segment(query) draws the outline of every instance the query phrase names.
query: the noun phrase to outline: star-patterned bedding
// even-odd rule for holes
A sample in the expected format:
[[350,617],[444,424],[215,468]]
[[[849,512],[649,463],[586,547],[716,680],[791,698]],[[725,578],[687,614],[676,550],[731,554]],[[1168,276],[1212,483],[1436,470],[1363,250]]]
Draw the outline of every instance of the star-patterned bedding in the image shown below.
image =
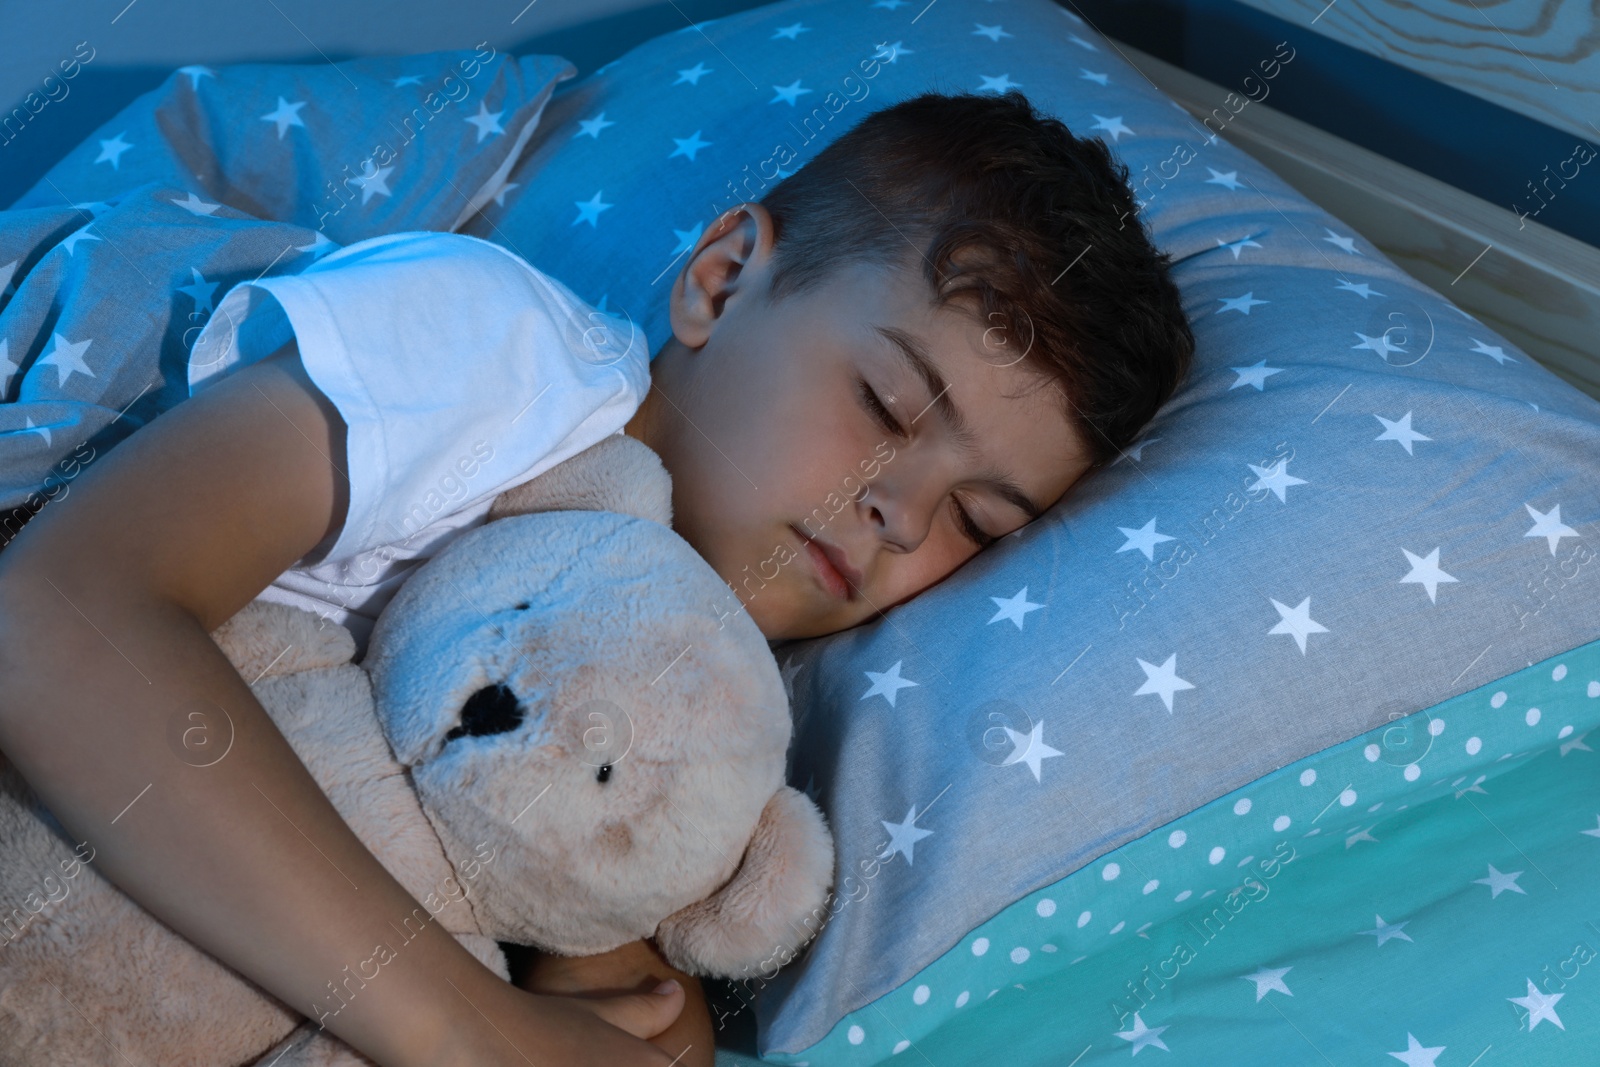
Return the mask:
[[54,167],[0,219],[0,509],[37,510],[67,493],[83,466],[185,396],[189,351],[219,297],[230,285],[269,273],[293,273],[341,244],[403,230],[446,230],[508,190],[507,173],[535,132],[554,87],[577,70],[560,56],[508,57],[482,45],[476,50],[309,65],[185,66],[127,107]]
[[[824,929],[795,964],[724,992],[722,1005],[752,1004],[762,1055],[776,1062],[867,1063],[900,1055],[969,1063],[1003,1032],[1007,1057],[1063,1065],[1078,1055],[1165,1056],[1154,1041],[1116,1036],[1169,1025],[1160,1040],[1197,1063],[1222,1062],[1202,1020],[1233,1007],[1171,994],[1123,1020],[1105,1008],[1123,990],[1125,962],[1171,951],[1154,933],[1246,877],[1234,857],[1268,858],[1280,838],[1306,858],[1287,868],[1358,906],[1324,929],[1300,912],[1253,943],[1258,962],[1211,950],[1182,976],[1298,966],[1260,1012],[1312,1000],[1301,974],[1354,989],[1371,985],[1338,939],[1376,949],[1350,915],[1432,929],[1433,996],[1474,1005],[1515,978],[1480,967],[1470,919],[1372,888],[1361,850],[1425,868],[1437,889],[1470,862],[1524,873],[1525,903],[1557,932],[1582,922],[1517,853],[1391,845],[1412,819],[1424,841],[1454,831],[1428,783],[1467,774],[1491,793],[1500,754],[1541,752],[1595,713],[1586,694],[1568,714],[1514,719],[1510,736],[1490,747],[1490,721],[1448,733],[1404,768],[1390,749],[1350,791],[1331,769],[1281,804],[1260,800],[1223,835],[1184,823],[1336,757],[1376,729],[1395,742],[1445,702],[1600,639],[1600,591],[1593,544],[1600,512],[1600,408],[1488,328],[1394,266],[1366,240],[1216,134],[1296,69],[1293,40],[1259,57],[1202,123],[1150,86],[1088,22],[1046,0],[788,0],[666,34],[554,92],[540,136],[510,176],[521,188],[465,228],[533,257],[592,303],[632,316],[659,346],[675,267],[718,210],[760,196],[869,110],[926,90],[1022,93],[1079,132],[1101,136],[1127,165],[1154,240],[1170,253],[1199,345],[1193,377],[1128,452],[1044,516],[874,625],[777,648],[798,720],[790,780],[820,800],[838,837],[839,880]],[[1525,852],[1545,824],[1565,826],[1557,852],[1594,843],[1571,827],[1573,796],[1600,798],[1586,747],[1552,760],[1576,776],[1560,787],[1525,772],[1527,825],[1490,814]],[[1323,1062],[1304,1046],[1272,1060],[1286,1026],[1254,1032],[1246,1015],[1218,1028],[1250,1062]],[[1470,1038],[1435,1034],[1422,1014],[1410,1032],[1449,1065]],[[1393,1030],[1374,1033],[1367,1060],[1411,1047]],[[1600,1014],[1576,985],[1562,1021]],[[1350,845],[1341,842],[1399,810],[1406,818]],[[1303,834],[1319,829],[1342,844],[1325,858]],[[1491,1019],[1510,1024],[1498,1056],[1519,1037],[1505,1002]],[[1545,1023],[1520,1036],[1546,1043],[1566,1032]],[[1100,874],[1122,847],[1119,879]]]

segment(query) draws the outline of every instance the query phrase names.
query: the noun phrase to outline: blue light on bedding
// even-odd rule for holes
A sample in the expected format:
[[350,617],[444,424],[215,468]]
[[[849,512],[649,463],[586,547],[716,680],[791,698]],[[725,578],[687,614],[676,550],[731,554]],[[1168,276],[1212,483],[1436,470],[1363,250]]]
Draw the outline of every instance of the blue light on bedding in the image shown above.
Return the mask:
[[843,1017],[820,1043],[776,1062],[839,1065],[896,1062],[977,1063],[1002,1040],[1008,1065],[1119,1064],[1146,1052],[1174,1065],[1377,1064],[1391,1055],[1409,1065],[1443,1067],[1479,1062],[1532,1067],[1595,1062],[1600,1044],[1600,762],[1587,736],[1600,725],[1599,641],[1535,665],[1268,774],[1014,902],[891,993]]
[[[469,224],[470,232],[523,251],[591,301],[631,313],[657,348],[667,333],[667,293],[677,266],[715,211],[760,194],[872,109],[925,91],[1020,92],[1081,135],[1100,136],[1127,165],[1154,241],[1170,254],[1198,345],[1193,377],[1120,461],[1087,479],[1053,510],[873,625],[779,648],[798,723],[790,781],[820,799],[839,842],[838,884],[826,927],[795,964],[735,991],[759,1020],[758,1046],[768,1058],[835,1062],[810,1050],[859,1024],[881,1054],[896,1043],[876,1011],[914,996],[926,969],[971,945],[975,929],[1109,853],[1285,766],[1599,637],[1600,408],[1484,325],[1394,266],[1368,241],[1216,134],[1275,85],[1297,76],[1292,43],[1273,47],[1225,89],[1204,124],[1157,91],[1090,25],[1050,2],[788,0],[657,38],[553,95],[540,140],[511,177],[522,191]],[[1014,1032],[1004,1016],[986,1016],[989,1035]],[[1272,841],[1226,851],[1269,855]],[[1050,962],[1036,944],[1030,974]]]
[[[259,84],[194,67],[96,133],[0,225],[0,443],[9,472],[0,503],[34,502],[70,486],[62,457],[82,446],[109,445],[171,403],[192,336],[227,283],[298,268],[333,246],[315,227],[329,178],[350,194],[329,223],[336,240],[452,224],[472,205],[467,232],[503,243],[604,309],[631,314],[659,347],[674,268],[717,212],[781,180],[869,110],[926,91],[1021,92],[1079,133],[1100,136],[1127,165],[1154,240],[1170,253],[1198,343],[1194,375],[1133,448],[1042,517],[875,624],[778,649],[798,722],[790,779],[821,801],[839,843],[838,889],[828,923],[798,962],[750,989],[767,1059],[792,1063],[975,1062],[1001,1049],[1018,1063],[1085,1064],[1140,1056],[1190,1063],[1574,1064],[1600,1046],[1599,914],[1600,776],[1585,736],[1600,713],[1600,586],[1593,563],[1600,526],[1600,408],[1465,312],[1404,274],[1358,234],[1217,136],[1265,79],[1295,77],[1292,47],[1265,54],[1203,125],[1151,87],[1092,26],[1046,0],[790,0],[658,37],[583,80],[555,56],[494,67],[496,92],[448,102],[385,175],[361,121],[344,126],[289,89],[309,68],[259,68]],[[410,107],[457,56],[343,63],[320,74],[379,79],[371,99]],[[142,286],[153,313],[132,329],[96,317],[96,285]],[[160,240],[204,215],[215,244],[193,249]],[[226,149],[195,173],[177,163],[213,143]]]

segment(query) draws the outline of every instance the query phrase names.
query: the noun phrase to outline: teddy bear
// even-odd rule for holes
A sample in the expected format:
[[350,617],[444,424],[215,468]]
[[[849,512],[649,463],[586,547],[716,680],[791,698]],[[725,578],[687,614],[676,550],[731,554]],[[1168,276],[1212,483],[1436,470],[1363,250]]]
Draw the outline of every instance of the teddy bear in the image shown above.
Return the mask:
[[[792,724],[782,679],[764,638],[747,614],[717,611],[727,585],[671,528],[671,481],[657,456],[643,444],[617,433],[496,498],[484,525],[466,532],[417,569],[380,613],[361,663],[348,630],[301,608],[258,598],[211,633],[344,819],[420,905],[389,947],[348,966],[302,1002],[282,1003],[188,943],[98,874],[92,844],[68,835],[8,762],[0,767],[0,1063],[352,1066],[371,1062],[334,1036],[326,1025],[422,924],[435,920],[502,978],[510,974],[499,941],[585,956],[650,936],[670,964],[693,975],[735,977],[791,959],[816,930],[833,874],[833,840],[817,805],[783,780]],[[227,760],[225,729],[172,724],[173,756],[200,767]]]

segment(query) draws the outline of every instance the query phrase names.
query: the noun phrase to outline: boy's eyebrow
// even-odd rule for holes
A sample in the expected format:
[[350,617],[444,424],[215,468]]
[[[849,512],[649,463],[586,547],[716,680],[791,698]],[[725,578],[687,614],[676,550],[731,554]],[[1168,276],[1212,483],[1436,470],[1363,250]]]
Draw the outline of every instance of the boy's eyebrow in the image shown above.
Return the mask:
[[[873,328],[879,335],[892,343],[893,349],[922,381],[934,398],[929,406],[936,409],[962,452],[973,459],[977,452],[976,438],[963,414],[949,394],[949,386],[940,373],[919,338],[897,327],[874,324]],[[1042,515],[1042,509],[1029,498],[1017,482],[1003,472],[992,467],[980,472],[980,480],[1007,501],[1027,515],[1029,522]],[[926,409],[911,420],[916,421]]]

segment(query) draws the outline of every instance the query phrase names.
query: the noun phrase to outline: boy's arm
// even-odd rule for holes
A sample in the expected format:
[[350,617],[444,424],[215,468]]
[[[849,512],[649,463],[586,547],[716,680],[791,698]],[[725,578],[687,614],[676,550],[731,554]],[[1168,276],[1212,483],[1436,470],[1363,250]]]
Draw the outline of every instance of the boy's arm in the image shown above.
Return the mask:
[[[0,747],[75,840],[89,842],[100,871],[168,926],[296,1010],[312,1015],[333,981],[393,938],[400,919],[418,905],[347,827],[209,634],[318,543],[343,515],[342,419],[309,380],[291,348],[232,373],[158,417],[91,465],[0,553]],[[611,998],[604,1003],[531,996],[498,979],[437,924],[429,923],[325,1026],[382,1065],[521,1063],[541,1052],[567,1063],[666,1064],[669,1058],[639,1039],[670,1025],[684,1003],[682,993]],[[211,767],[191,767],[168,745],[174,720],[232,732],[231,749]]]

